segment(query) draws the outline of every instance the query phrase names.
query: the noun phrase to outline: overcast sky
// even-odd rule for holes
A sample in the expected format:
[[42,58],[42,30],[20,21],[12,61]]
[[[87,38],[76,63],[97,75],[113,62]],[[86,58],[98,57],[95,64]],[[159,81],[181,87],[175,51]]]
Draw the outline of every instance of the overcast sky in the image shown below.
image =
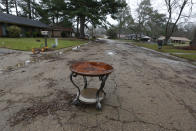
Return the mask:
[[[167,12],[164,0],[151,0],[152,7],[157,10],[161,13],[167,14]],[[131,13],[134,19],[135,17],[136,19],[136,8],[137,8],[139,4],[142,0],[126,0],[131,9]],[[192,0],[195,4],[193,6],[192,14],[191,18],[188,19],[188,22],[192,22],[196,24],[196,0]],[[113,18],[108,17],[108,21],[112,24],[117,24],[117,21],[112,19]],[[184,14],[189,14],[188,11],[189,11],[188,8],[185,8],[184,12],[183,10]],[[39,0],[34,0],[37,2],[39,2]],[[180,22],[184,21],[182,20],[180,21],[178,22]]]
[[[167,12],[164,0],[151,0],[152,7],[157,10],[161,13],[167,14]],[[138,8],[138,4],[143,0],[126,0],[131,9],[131,13],[133,17],[134,18],[135,18],[137,14],[136,15],[136,11],[135,13],[137,6]],[[193,2],[195,2],[195,4],[193,6],[192,14],[191,19],[188,19],[188,22],[192,22],[196,24],[196,4],[196,0],[193,0]],[[108,18],[108,21],[112,24],[117,24],[117,21],[113,20],[112,18]],[[184,11],[184,14],[190,14],[188,13],[189,11],[187,6]],[[182,20],[181,21],[182,23]]]

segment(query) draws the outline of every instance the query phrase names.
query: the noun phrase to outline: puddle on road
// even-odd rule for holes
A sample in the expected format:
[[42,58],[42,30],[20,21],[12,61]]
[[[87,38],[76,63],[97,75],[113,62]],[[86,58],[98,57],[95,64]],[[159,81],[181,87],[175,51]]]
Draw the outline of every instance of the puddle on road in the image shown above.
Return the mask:
[[108,50],[107,49],[106,54],[111,56],[116,55],[116,52],[114,51]]
[[31,61],[30,60],[26,60],[25,63],[25,65],[27,65],[31,63]]

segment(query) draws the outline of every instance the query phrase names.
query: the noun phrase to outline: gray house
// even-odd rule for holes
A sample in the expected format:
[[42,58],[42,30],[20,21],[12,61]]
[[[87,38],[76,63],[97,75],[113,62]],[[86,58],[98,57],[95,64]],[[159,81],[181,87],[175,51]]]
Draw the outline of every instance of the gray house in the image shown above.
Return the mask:
[[32,35],[33,31],[34,32],[40,33],[40,30],[44,30],[48,28],[49,26],[39,21],[33,20],[23,17],[21,17],[13,15],[2,13],[0,13],[0,37],[4,37],[8,36],[7,30],[7,26],[8,27],[12,25],[15,25],[21,28],[22,32],[22,36],[26,36],[28,32],[28,35]]

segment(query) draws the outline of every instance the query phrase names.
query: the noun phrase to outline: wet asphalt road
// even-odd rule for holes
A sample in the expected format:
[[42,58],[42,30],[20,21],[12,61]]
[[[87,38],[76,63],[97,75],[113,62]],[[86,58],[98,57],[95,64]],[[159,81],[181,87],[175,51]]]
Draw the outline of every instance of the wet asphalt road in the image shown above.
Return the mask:
[[[91,42],[87,45],[81,46],[79,50],[71,51],[64,51],[52,53],[44,56],[44,58],[37,62],[10,72],[6,72],[0,75],[0,130],[17,130],[44,131],[42,130],[74,131],[78,130],[85,131],[98,131],[102,130],[107,131],[196,131],[196,68],[192,64],[171,59],[160,54],[146,50],[128,43],[124,43],[112,40],[103,39],[96,42]],[[109,76],[104,89],[107,94],[106,98],[102,103],[103,107],[102,111],[97,111],[94,105],[88,105],[82,104],[79,106],[74,106],[69,103],[74,97],[77,91],[72,84],[69,79],[70,70],[69,69],[70,65],[77,61],[101,61],[110,64],[114,67],[114,72]],[[99,87],[100,81],[95,78],[88,78],[89,82],[88,87],[93,88]],[[83,87],[83,81],[82,77],[76,77],[77,84]]]

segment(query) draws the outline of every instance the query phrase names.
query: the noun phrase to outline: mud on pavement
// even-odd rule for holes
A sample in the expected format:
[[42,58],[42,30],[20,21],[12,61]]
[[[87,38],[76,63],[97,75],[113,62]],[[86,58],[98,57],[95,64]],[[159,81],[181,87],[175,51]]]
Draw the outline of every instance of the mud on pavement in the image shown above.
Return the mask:
[[[141,131],[145,130],[154,131],[158,130],[163,131],[171,130],[178,131],[196,131],[196,68],[188,63],[175,60],[171,60],[167,57],[143,49],[130,44],[126,44],[111,40],[103,39],[100,41],[92,42],[84,46],[82,46],[77,50],[61,51],[61,53],[55,52],[35,57],[31,57],[35,61],[26,66],[12,70],[11,72],[5,72],[0,75],[0,130],[5,131],[15,130],[44,131],[42,130],[74,131],[78,130],[85,131],[97,130],[114,131]],[[69,79],[70,71],[69,66],[78,61],[101,61],[110,64],[114,67],[114,71],[109,77],[104,88],[107,95],[103,102],[103,107],[102,111],[97,111],[94,105],[89,105],[81,104],[78,106],[71,105],[70,102],[74,97],[77,91],[71,83]],[[88,78],[89,83],[88,87],[99,87],[100,81],[95,78]],[[83,88],[83,81],[82,77],[77,77],[75,81]]]

